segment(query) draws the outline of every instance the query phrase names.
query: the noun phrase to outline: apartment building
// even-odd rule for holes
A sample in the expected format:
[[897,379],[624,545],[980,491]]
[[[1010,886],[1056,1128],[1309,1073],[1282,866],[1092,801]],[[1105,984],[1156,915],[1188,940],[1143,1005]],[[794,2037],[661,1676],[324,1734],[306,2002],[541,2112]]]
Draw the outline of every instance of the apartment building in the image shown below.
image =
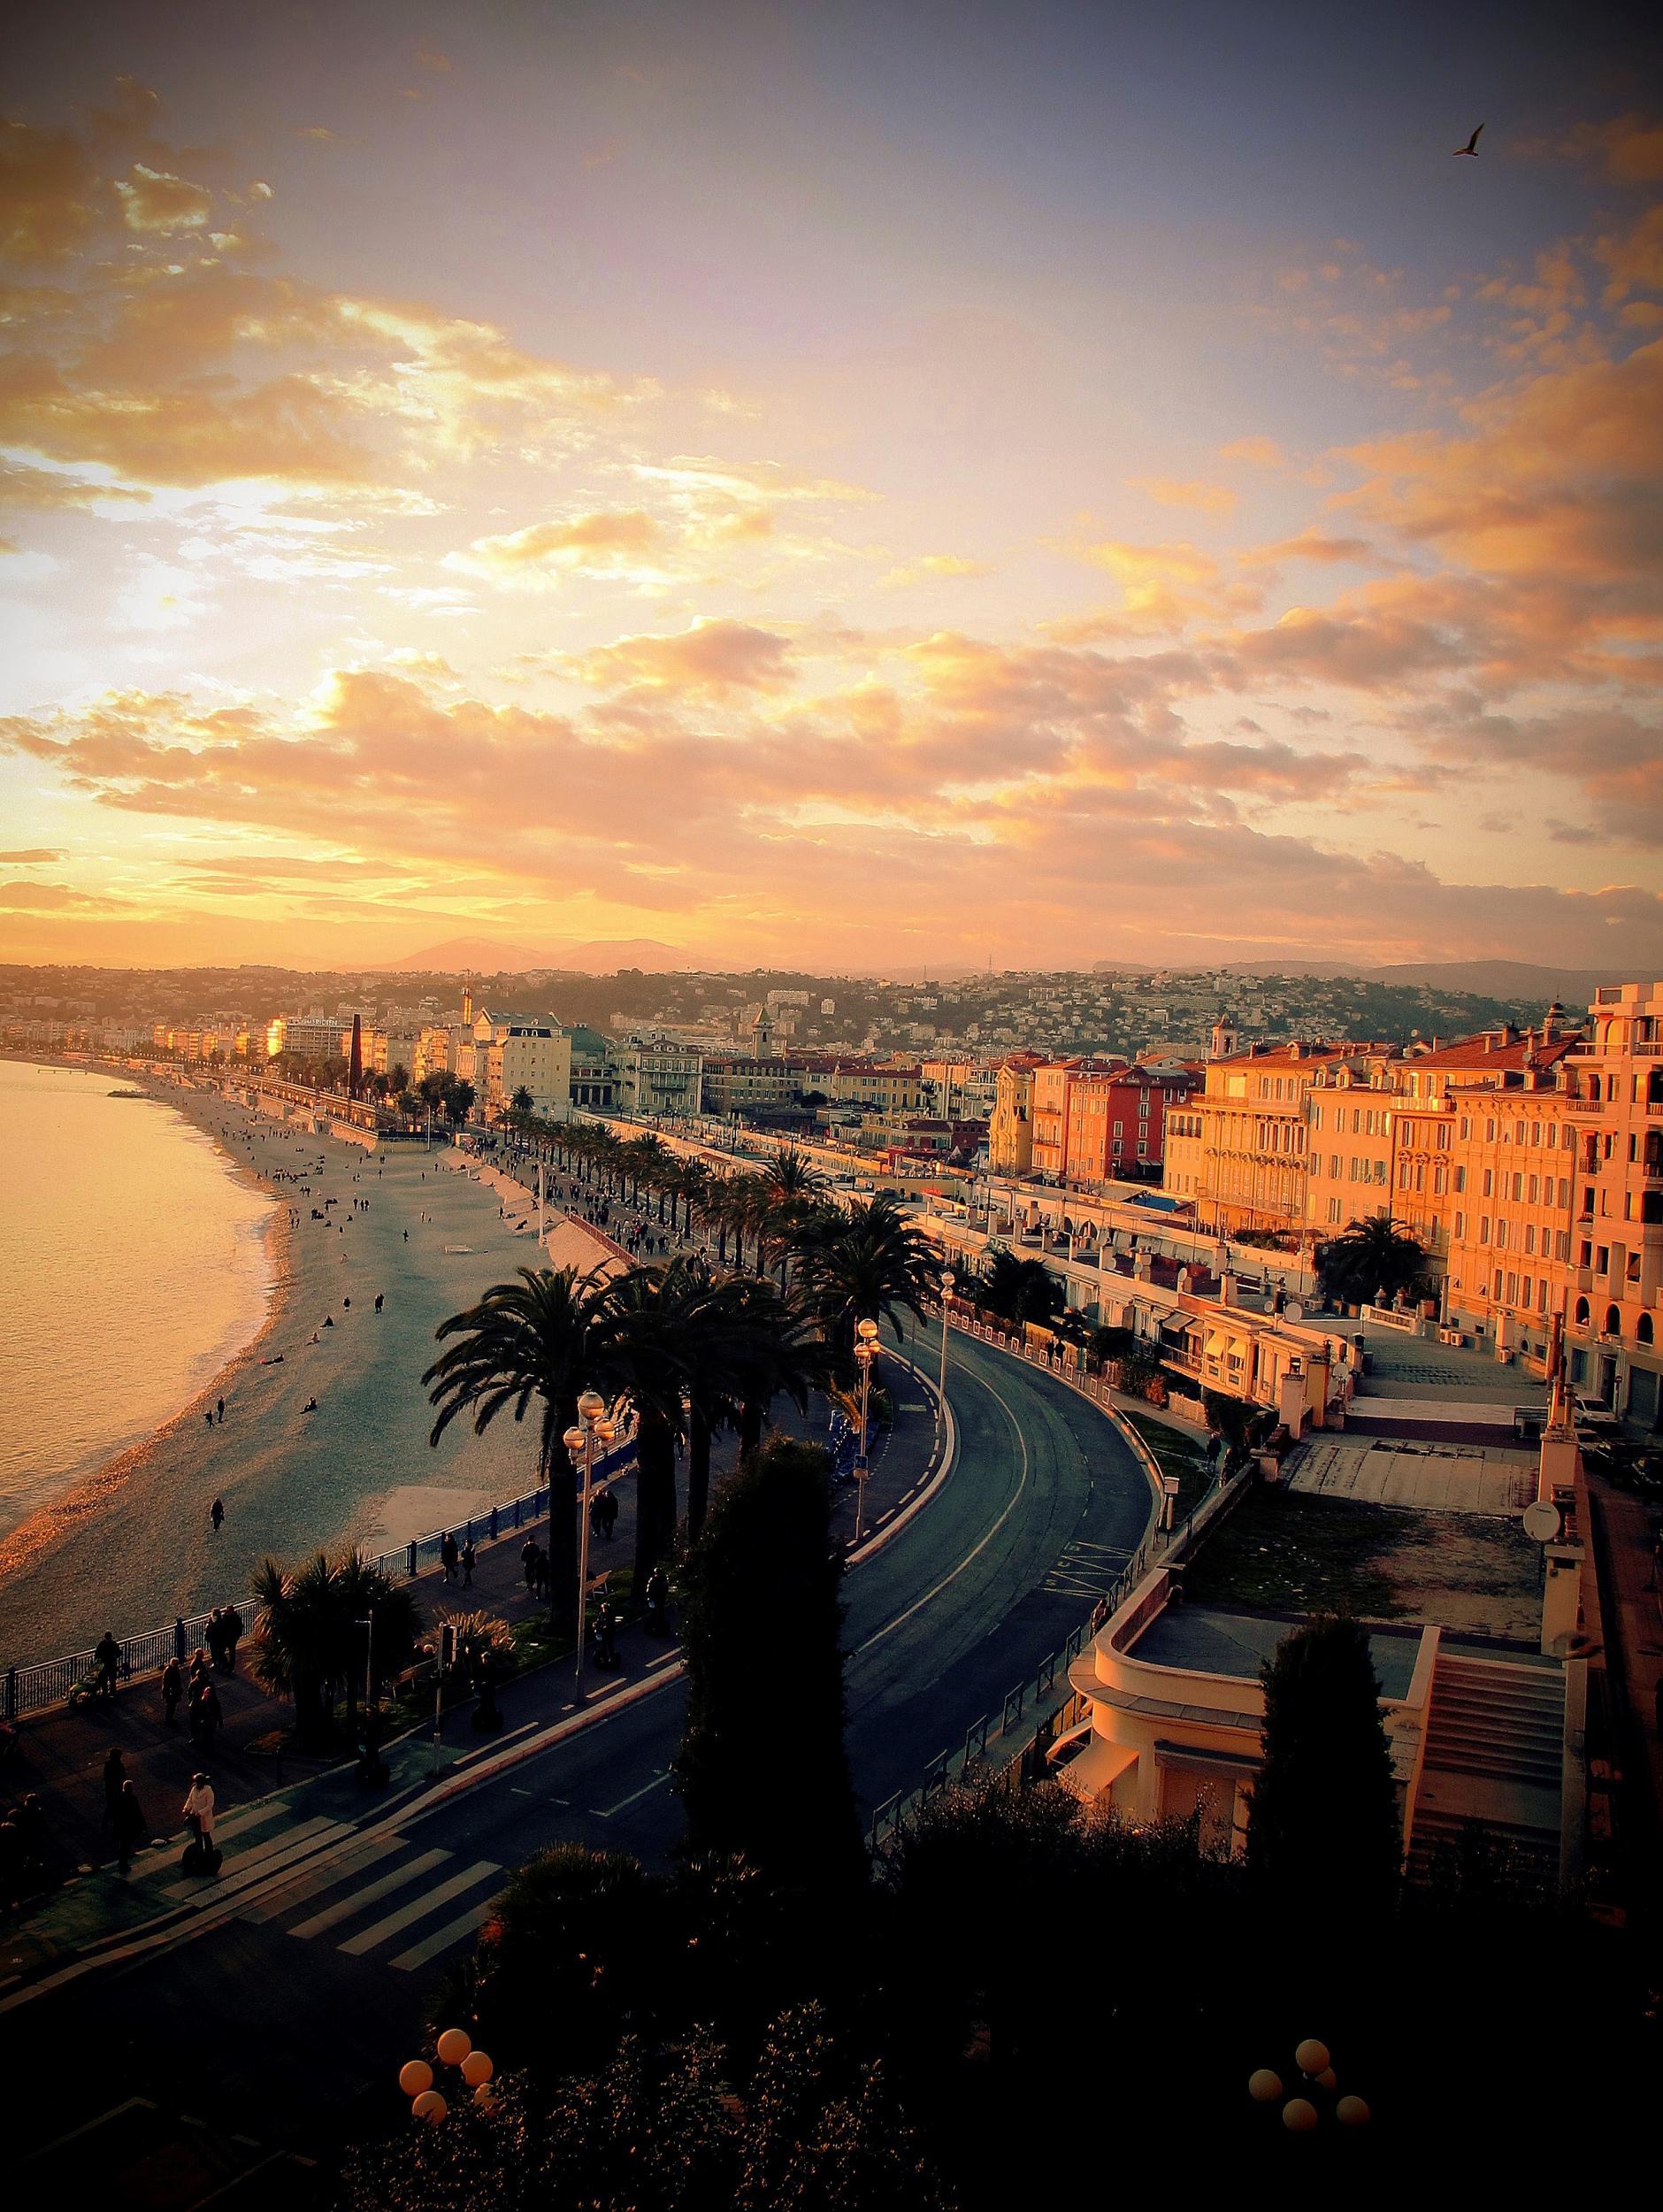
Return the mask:
[[1566,1333],[1571,1378],[1643,1426],[1656,1429],[1663,1414],[1659,1337],[1663,1317],[1663,982],[1602,987],[1590,1008],[1592,1035],[1565,1058],[1566,1109],[1574,1138],[1572,1246]]
[[545,1117],[563,1115],[570,1097],[572,1054],[571,1034],[552,1018],[523,1012],[480,1010],[473,1016],[471,1028],[473,1080],[479,1102],[488,1118],[504,1111],[521,1091],[530,1094],[532,1112]]
[[701,1110],[703,1057],[699,1049],[663,1035],[636,1034],[617,1048],[611,1057],[618,1079],[618,1102],[623,1111],[646,1117],[694,1116]]
[[1033,1118],[1032,1165],[1034,1172],[1060,1181],[1069,1174],[1069,1141],[1076,1090],[1083,1082],[1123,1071],[1124,1062],[1075,1056],[1041,1062],[1033,1071],[1032,1115]]
[[989,1164],[992,1173],[1015,1178],[1028,1177],[1033,1171],[1033,1109],[1034,1070],[1041,1064],[1038,1055],[1017,1054],[1008,1056],[997,1069],[988,1140]]
[[1069,1183],[1091,1186],[1146,1172],[1162,1164],[1167,1113],[1185,1104],[1200,1080],[1199,1071],[1156,1071],[1138,1065],[1084,1073],[1075,1082],[1069,1094],[1066,1136],[1066,1173]]
[[1353,1062],[1358,1081],[1367,1081],[1368,1048],[1297,1041],[1276,1048],[1258,1048],[1207,1061],[1203,1088],[1167,1117],[1164,1127],[1163,1188],[1194,1202],[1197,1223],[1227,1235],[1250,1229],[1306,1235],[1311,1231],[1308,1103],[1320,1077]]

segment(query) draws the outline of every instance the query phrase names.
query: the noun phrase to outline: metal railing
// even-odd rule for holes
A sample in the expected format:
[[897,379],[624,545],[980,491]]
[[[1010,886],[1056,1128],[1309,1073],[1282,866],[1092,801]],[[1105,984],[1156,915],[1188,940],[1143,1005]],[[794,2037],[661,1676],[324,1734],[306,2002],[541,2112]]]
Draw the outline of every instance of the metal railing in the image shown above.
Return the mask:
[[[545,1486],[413,1540],[395,1549],[378,1555],[368,1563],[389,1578],[413,1578],[439,1568],[444,1536],[450,1534],[460,1543],[493,1543],[533,1526],[548,1513],[548,1490]],[[88,1648],[47,1661],[6,1669],[3,1686],[4,1718],[9,1723],[63,1705],[78,1691],[95,1692],[101,1671],[95,1648]],[[159,1671],[172,1656],[184,1657],[204,1642],[211,1613],[201,1611],[177,1617],[172,1625],[118,1639],[120,1653],[117,1673],[119,1682]],[[635,1458],[636,1446],[632,1438],[596,1461],[594,1480],[608,1481],[624,1472]],[[255,1616],[260,1609],[256,1601],[246,1597],[237,1601],[238,1609]]]

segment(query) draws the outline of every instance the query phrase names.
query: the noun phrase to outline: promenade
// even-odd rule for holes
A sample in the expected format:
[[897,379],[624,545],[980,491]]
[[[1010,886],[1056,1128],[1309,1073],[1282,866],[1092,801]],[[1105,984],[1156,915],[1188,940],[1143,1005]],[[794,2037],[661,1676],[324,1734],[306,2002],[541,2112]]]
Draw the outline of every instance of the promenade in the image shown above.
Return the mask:
[[[233,1872],[236,1837],[255,1836],[264,1855],[309,1821],[358,1818],[386,1801],[355,1783],[352,1755],[340,1747],[314,1758],[276,1747],[293,1719],[290,1706],[264,1692],[252,1674],[253,1644],[245,1636],[235,1672],[214,1675],[226,1719],[210,1757],[195,1748],[184,1726],[166,1727],[157,1676],[122,1684],[114,1696],[37,1716],[19,1728],[16,1752],[0,1770],[0,1811],[35,1792],[44,1805],[50,1841],[50,1886],[19,1899],[5,1916],[0,1978],[32,1972],[85,1943],[142,1923],[178,1901],[166,1898],[184,1839],[181,1806],[194,1770],[211,1771],[218,1811],[239,1823],[228,1828],[226,1873]],[[471,1587],[430,1568],[413,1582],[429,1633],[447,1615],[480,1609],[532,1632],[548,1622],[548,1606],[527,1589],[519,1550],[529,1536],[547,1541],[546,1519],[478,1545]],[[903,1403],[894,1431],[876,1440],[866,1509],[867,1530],[877,1536],[923,1480],[936,1444],[936,1419],[924,1386],[908,1384],[895,1394]],[[559,1624],[563,1656],[545,1657],[542,1640],[530,1651],[531,1669],[506,1682],[497,1695],[509,1737],[546,1728],[575,1713],[571,1628]],[[473,1732],[471,1699],[444,1714],[436,1763],[428,1717],[387,1749],[394,1797],[506,1740]],[[103,1763],[117,1746],[146,1816],[149,1841],[126,1879],[116,1870],[114,1842],[103,1827]],[[665,1662],[668,1647],[633,1617],[619,1638],[620,1667],[617,1674],[584,1673],[589,1696],[609,1695]],[[591,1538],[591,1579],[631,1564],[634,1537],[633,1481],[618,1482],[619,1516],[612,1538]],[[856,1486],[844,1481],[834,1494],[833,1532],[846,1545],[853,1540]],[[777,1426],[786,1432],[823,1436],[824,1409],[805,1421],[786,1407]],[[723,1438],[713,1454],[713,1479],[732,1471],[737,1455],[734,1439]]]

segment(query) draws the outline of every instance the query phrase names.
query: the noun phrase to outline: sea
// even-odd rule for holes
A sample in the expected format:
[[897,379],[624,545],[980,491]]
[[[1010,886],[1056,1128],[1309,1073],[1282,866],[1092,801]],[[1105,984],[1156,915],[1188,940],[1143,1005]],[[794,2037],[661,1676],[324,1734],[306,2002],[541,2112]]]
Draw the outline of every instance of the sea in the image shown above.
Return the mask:
[[237,1171],[212,1141],[161,1101],[111,1096],[126,1087],[115,1073],[0,1060],[0,1536],[172,1418],[264,1325],[273,1276],[267,1240],[275,1204]]

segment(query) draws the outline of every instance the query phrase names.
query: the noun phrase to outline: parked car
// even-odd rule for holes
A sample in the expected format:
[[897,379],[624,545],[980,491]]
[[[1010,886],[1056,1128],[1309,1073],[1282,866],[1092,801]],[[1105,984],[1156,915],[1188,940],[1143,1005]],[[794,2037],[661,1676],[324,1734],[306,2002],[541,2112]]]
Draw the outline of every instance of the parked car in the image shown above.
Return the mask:
[[1622,1424],[1619,1417],[1601,1400],[1578,1393],[1574,1399],[1574,1417],[1575,1427],[1605,1436],[1620,1436],[1622,1432]]

